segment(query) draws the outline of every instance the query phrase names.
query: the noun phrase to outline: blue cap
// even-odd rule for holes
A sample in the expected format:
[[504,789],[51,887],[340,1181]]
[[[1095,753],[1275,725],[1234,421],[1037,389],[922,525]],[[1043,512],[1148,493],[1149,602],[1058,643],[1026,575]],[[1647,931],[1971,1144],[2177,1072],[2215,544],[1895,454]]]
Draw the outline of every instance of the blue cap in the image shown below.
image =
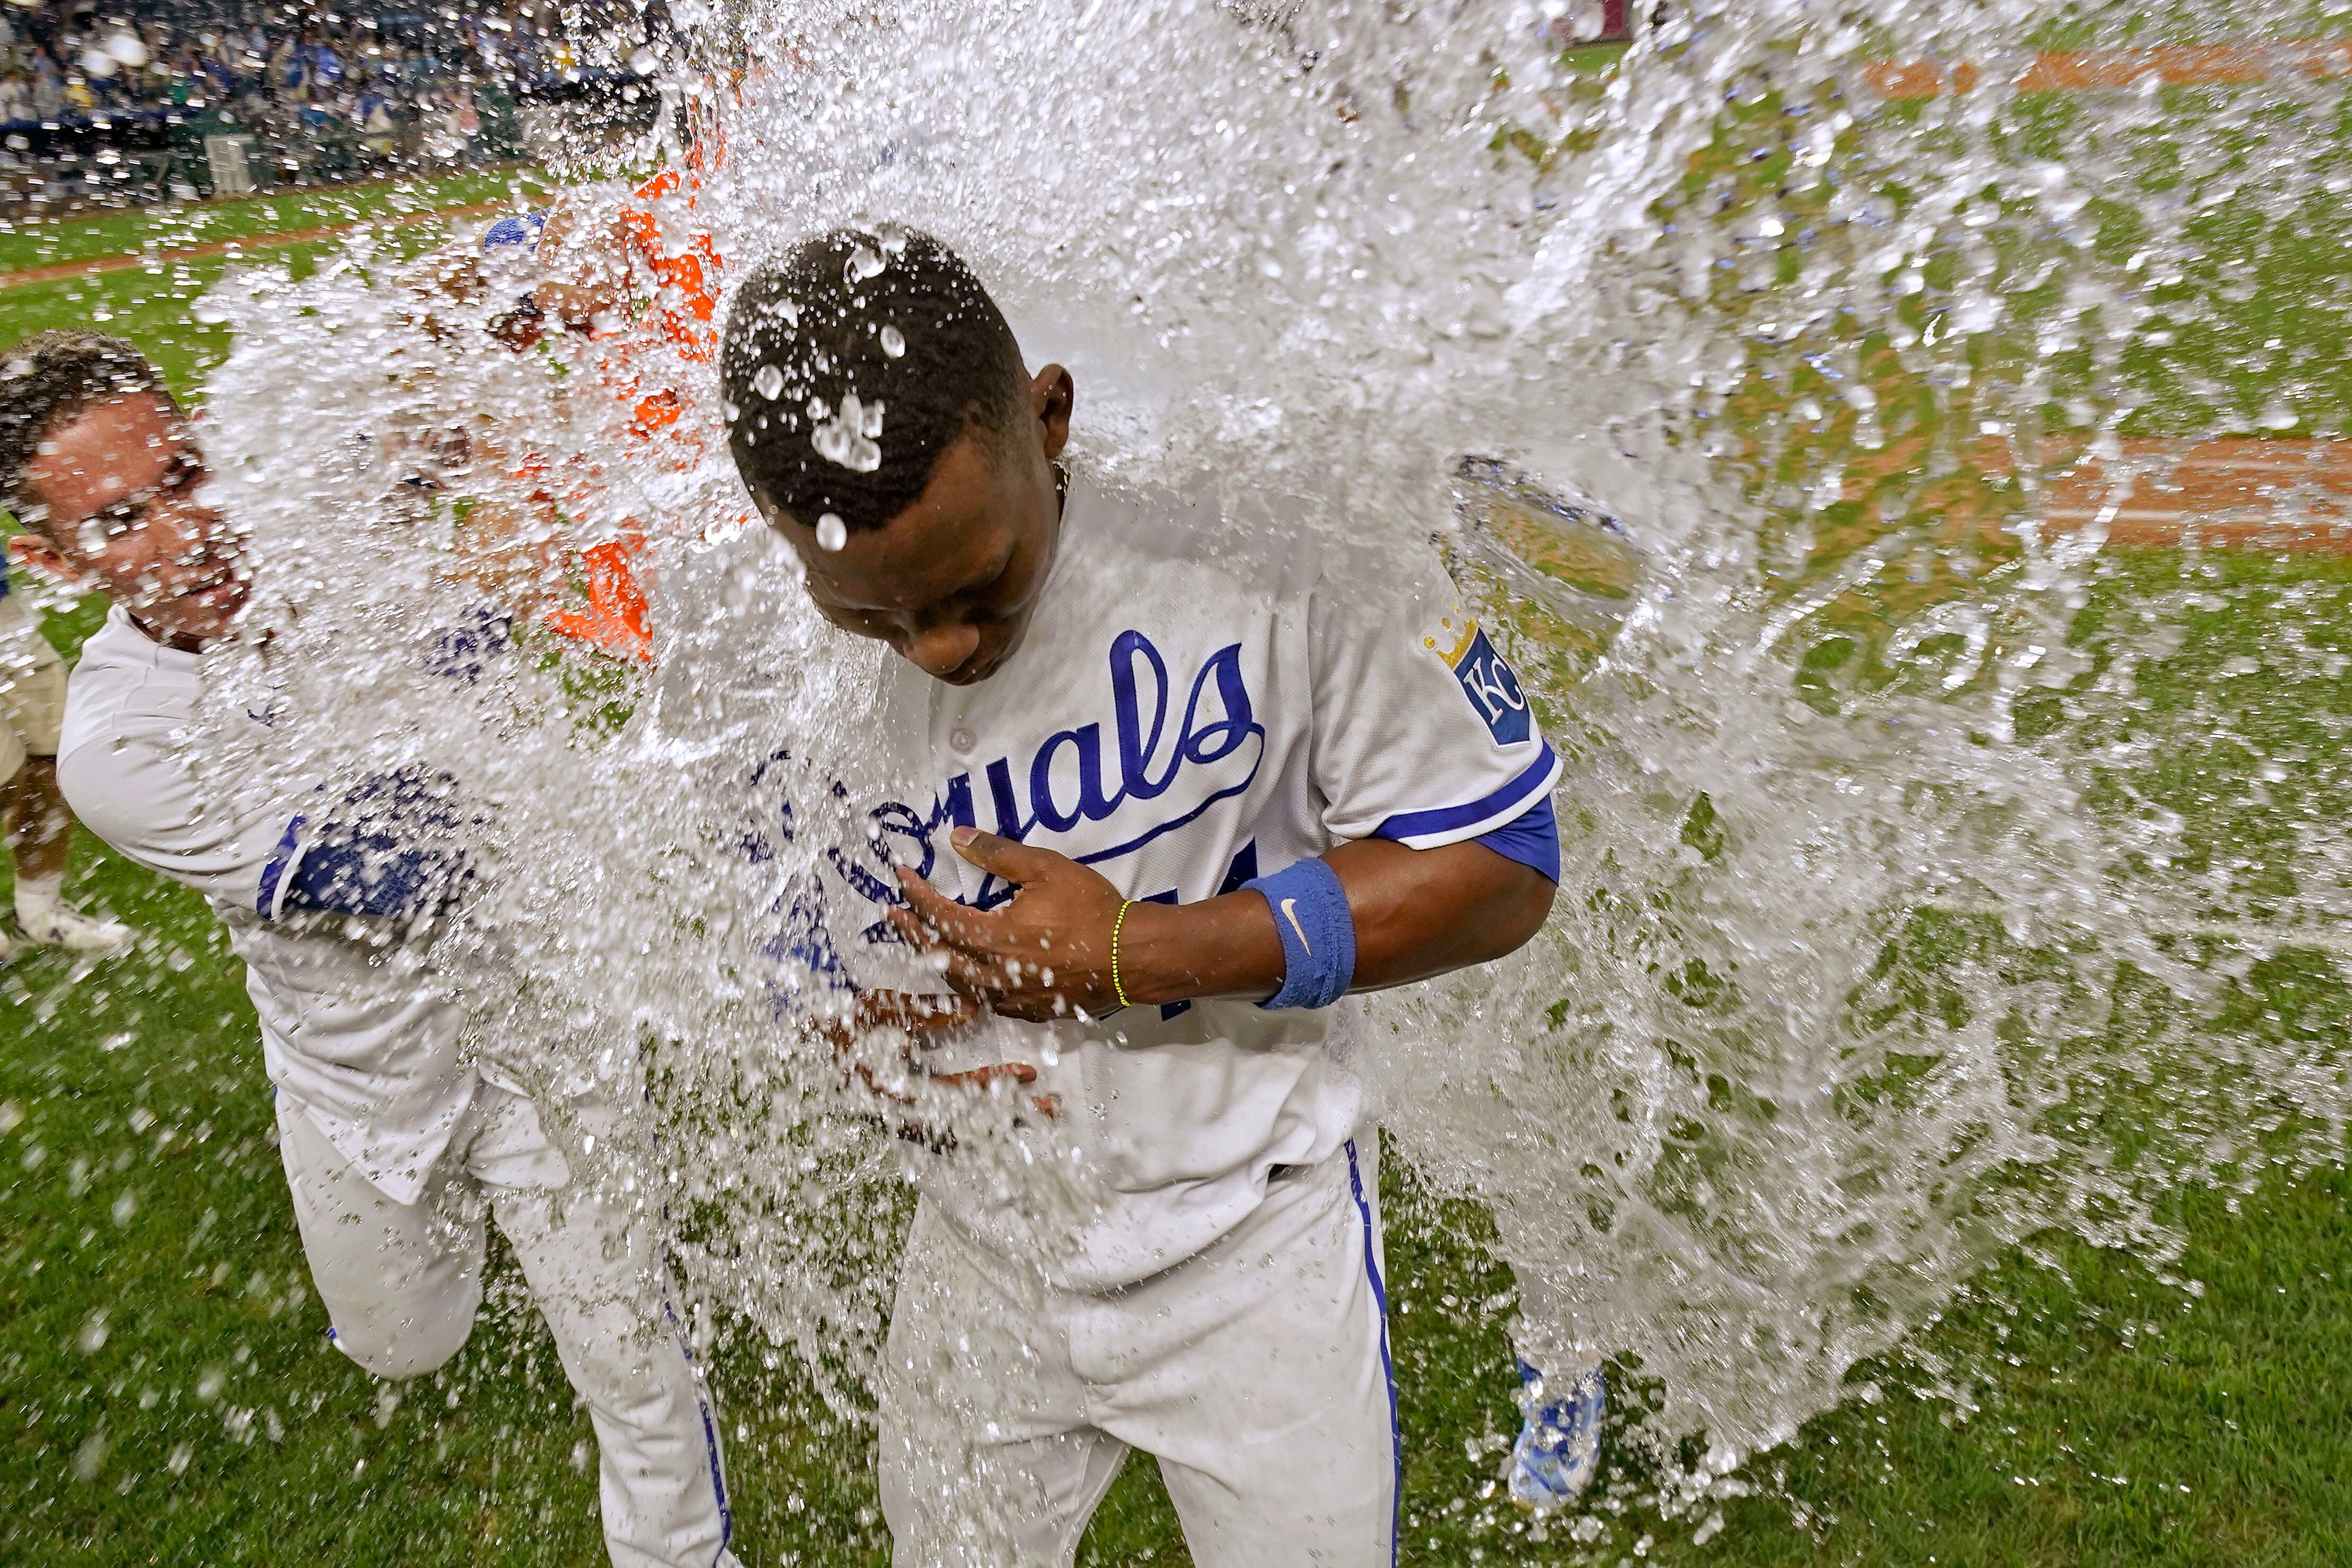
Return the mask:
[[523,214],[504,216],[490,225],[482,236],[481,248],[485,256],[492,256],[508,249],[535,250],[551,212],[551,208],[541,208]]

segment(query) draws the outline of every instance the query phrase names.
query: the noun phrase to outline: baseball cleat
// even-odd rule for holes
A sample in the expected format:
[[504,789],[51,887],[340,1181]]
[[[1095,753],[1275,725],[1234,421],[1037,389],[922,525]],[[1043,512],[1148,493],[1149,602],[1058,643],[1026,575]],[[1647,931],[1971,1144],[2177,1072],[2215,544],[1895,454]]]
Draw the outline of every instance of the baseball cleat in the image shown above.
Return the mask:
[[1523,1362],[1519,1364],[1525,1385],[1522,1392],[1523,1427],[1512,1450],[1505,1479],[1512,1500],[1541,1512],[1572,1504],[1588,1488],[1596,1475],[1606,1399],[1604,1372],[1598,1365],[1572,1376],[1554,1393],[1538,1370]]
[[131,927],[61,905],[28,919],[19,917],[15,933],[27,943],[82,953],[100,954],[117,951],[130,943],[135,935]]

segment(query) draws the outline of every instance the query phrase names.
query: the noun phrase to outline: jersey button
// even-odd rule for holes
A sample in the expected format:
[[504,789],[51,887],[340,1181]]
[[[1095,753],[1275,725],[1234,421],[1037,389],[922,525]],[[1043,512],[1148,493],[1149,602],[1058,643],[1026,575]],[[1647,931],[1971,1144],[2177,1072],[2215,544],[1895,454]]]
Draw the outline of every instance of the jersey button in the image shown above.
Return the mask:
[[978,741],[973,731],[966,727],[958,727],[951,732],[949,737],[950,748],[960,756],[970,754]]

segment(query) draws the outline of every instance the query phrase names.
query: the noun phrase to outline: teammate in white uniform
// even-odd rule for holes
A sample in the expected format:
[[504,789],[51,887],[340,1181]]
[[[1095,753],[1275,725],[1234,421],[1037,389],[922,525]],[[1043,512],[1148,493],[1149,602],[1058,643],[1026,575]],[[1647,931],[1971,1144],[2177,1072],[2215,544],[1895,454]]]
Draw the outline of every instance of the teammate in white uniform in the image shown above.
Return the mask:
[[[39,618],[10,587],[5,566],[0,566],[0,835],[13,861],[15,929],[0,928],[0,957],[5,957],[22,941],[100,954],[122,947],[132,933],[119,923],[97,919],[63,903],[61,890],[70,848],[71,818],[57,786],[56,760],[67,688],[66,666],[40,632]],[[0,424],[0,465],[26,460],[37,442],[37,434]],[[19,380],[11,369],[0,372]]]
[[[1409,580],[1367,580],[1304,538],[1237,539],[1200,496],[1131,492],[1058,465],[1072,416],[1072,379],[1059,365],[1030,375],[1004,319],[958,257],[925,235],[837,233],[809,241],[749,279],[731,308],[721,365],[734,455],[757,506],[799,553],[814,603],[845,631],[891,643],[899,713],[930,792],[875,809],[877,866],[849,866],[824,925],[836,950],[891,936],[933,953],[971,1015],[1011,1019],[942,1042],[941,1064],[1013,1063],[1110,1193],[1097,1213],[1055,1231],[953,1152],[913,1154],[921,1197],[893,1318],[882,1414],[882,1492],[900,1564],[1066,1563],[1130,1446],[1157,1455],[1195,1561],[1205,1567],[1391,1563],[1401,1466],[1381,1263],[1376,1176],[1343,994],[1406,983],[1501,956],[1529,938],[1549,912],[1559,861],[1549,793],[1559,769],[1507,664],[1461,607],[1433,557]],[[882,913],[845,903],[856,892],[905,904]]]
[[[572,1175],[530,1099],[460,1061],[463,1010],[375,944],[341,936],[351,920],[399,921],[445,900],[462,873],[462,853],[406,779],[322,810],[320,794],[291,801],[205,796],[181,753],[197,710],[202,650],[226,634],[247,593],[248,567],[221,518],[200,500],[205,462],[169,392],[132,345],[83,332],[28,339],[11,352],[31,369],[0,397],[34,434],[0,488],[32,531],[11,542],[16,559],[79,589],[105,589],[117,601],[72,674],[58,767],[64,791],[86,823],[125,856],[206,894],[247,964],[299,1227],[336,1345],[374,1375],[401,1379],[434,1370],[465,1344],[480,1300],[486,1206],[511,1243],[599,1437],[605,1541],[620,1568],[703,1568],[728,1561],[729,1511],[715,1418],[671,1307],[656,1218],[567,1187]],[[591,1094],[562,1108],[586,1134],[608,1130],[615,1110]]]

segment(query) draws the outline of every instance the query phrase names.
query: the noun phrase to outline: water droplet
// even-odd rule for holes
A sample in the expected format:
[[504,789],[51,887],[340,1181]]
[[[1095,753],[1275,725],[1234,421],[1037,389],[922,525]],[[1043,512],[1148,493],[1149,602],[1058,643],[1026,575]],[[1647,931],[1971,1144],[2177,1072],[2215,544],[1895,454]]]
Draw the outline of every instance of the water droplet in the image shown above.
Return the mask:
[[754,390],[764,399],[772,402],[777,400],[784,388],[784,378],[780,369],[772,363],[762,365],[753,378]]
[[815,426],[810,438],[815,450],[827,460],[854,472],[871,473],[880,465],[881,455],[877,438],[882,433],[884,410],[882,402],[864,403],[856,393],[845,394],[837,415]]
[[819,547],[827,551],[837,551],[845,547],[846,540],[846,528],[843,518],[831,511],[820,516],[815,531]]
[[886,325],[881,328],[879,334],[880,344],[887,355],[892,358],[903,357],[906,350],[906,341],[903,334],[895,325]]

